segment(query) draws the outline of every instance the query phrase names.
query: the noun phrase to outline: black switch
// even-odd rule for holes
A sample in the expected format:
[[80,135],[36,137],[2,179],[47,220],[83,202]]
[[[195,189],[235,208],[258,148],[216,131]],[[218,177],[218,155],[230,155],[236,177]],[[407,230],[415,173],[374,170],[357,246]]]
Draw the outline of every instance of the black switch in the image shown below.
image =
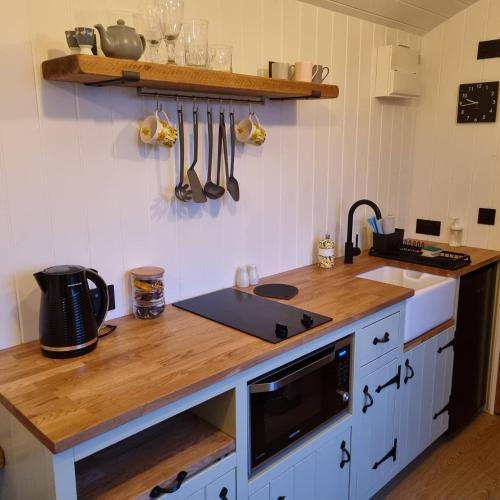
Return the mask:
[[483,208],[479,208],[478,215],[478,224],[490,225],[494,225],[495,223],[496,209]]
[[278,338],[284,339],[288,337],[288,329],[287,325],[276,323],[275,334]]
[[428,220],[422,219],[416,219],[416,233],[421,234],[436,236],[440,236],[441,221]]

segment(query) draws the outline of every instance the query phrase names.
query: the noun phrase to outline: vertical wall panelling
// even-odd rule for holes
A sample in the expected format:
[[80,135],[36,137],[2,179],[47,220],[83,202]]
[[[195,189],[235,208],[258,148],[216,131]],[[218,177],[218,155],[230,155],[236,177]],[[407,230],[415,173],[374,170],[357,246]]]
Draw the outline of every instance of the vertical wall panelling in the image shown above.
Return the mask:
[[[44,59],[68,53],[63,31],[76,25],[115,22],[120,15],[133,24],[133,12],[139,9],[140,0],[87,0],[84,10],[78,0],[22,0],[6,6],[9,21],[0,34],[0,58],[9,67],[11,78],[0,81],[0,233],[0,285],[2,292],[0,310],[0,348],[37,338],[39,292],[31,273],[50,265],[68,263],[96,267],[107,282],[115,284],[117,306],[110,318],[130,312],[128,270],[136,266],[154,264],[166,267],[167,302],[232,285],[236,266],[255,263],[264,276],[314,262],[316,241],[327,230],[332,233],[341,255],[345,238],[347,208],[357,199],[366,196],[399,215],[405,213],[407,205],[398,192],[409,192],[409,173],[402,167],[414,144],[404,135],[414,131],[414,107],[372,98],[375,47],[391,41],[419,45],[421,38],[294,0],[261,0],[251,3],[241,0],[186,1],[186,18],[208,18],[210,43],[232,43],[234,72],[265,75],[268,60],[295,62],[305,60],[331,67],[326,82],[340,85],[339,99],[317,102],[270,102],[264,106],[224,105],[227,122],[229,109],[234,108],[237,121],[255,110],[269,134],[263,147],[237,145],[235,174],[240,184],[241,200],[238,204],[228,197],[201,205],[181,203],[172,193],[178,178],[178,145],[171,149],[144,146],[137,141],[139,121],[155,110],[155,99],[137,97],[130,89],[88,87],[43,81],[40,64]],[[199,175],[204,183],[206,176],[206,103],[198,103],[200,116]],[[186,135],[186,167],[192,160],[192,103],[184,103]],[[176,102],[162,101],[171,119],[176,123]],[[360,209],[355,230],[363,235],[364,215]],[[216,135],[220,105],[212,104]]]

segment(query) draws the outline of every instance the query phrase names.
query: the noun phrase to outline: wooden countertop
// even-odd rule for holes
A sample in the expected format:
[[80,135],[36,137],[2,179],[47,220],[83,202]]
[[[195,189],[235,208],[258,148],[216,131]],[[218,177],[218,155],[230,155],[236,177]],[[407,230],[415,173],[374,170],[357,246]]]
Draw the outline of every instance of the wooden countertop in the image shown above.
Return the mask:
[[[114,334],[101,340],[97,349],[91,353],[71,360],[48,359],[40,354],[38,342],[24,344],[0,352],[0,402],[10,411],[53,452],[57,453],[194,392],[336,329],[412,296],[413,290],[357,278],[357,274],[388,264],[409,267],[402,263],[363,255],[356,258],[354,265],[344,265],[339,258],[333,271],[309,266],[266,278],[262,282],[285,282],[299,287],[299,294],[287,303],[332,317],[333,321],[278,344],[271,344],[169,305],[161,317],[151,321],[140,321],[128,316],[112,321],[119,326]],[[466,249],[472,256],[473,264],[466,269],[470,270],[500,259],[500,252]],[[464,272],[459,271],[445,274],[456,277]],[[436,269],[424,268],[424,270],[437,273]]]

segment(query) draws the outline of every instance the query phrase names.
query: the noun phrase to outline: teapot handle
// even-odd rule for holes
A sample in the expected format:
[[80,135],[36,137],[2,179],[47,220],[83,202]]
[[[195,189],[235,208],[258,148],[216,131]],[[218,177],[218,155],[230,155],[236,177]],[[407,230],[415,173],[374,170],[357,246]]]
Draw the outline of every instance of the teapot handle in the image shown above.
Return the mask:
[[142,48],[142,52],[143,54],[146,48],[146,41],[144,35],[140,34],[139,33],[140,40],[141,38]]
[[107,313],[109,305],[109,298],[107,285],[101,276],[99,276],[97,272],[91,269],[86,269],[85,274],[86,274],[86,278],[96,285],[99,293],[99,309],[96,314],[96,320],[97,328],[99,328],[103,322]]

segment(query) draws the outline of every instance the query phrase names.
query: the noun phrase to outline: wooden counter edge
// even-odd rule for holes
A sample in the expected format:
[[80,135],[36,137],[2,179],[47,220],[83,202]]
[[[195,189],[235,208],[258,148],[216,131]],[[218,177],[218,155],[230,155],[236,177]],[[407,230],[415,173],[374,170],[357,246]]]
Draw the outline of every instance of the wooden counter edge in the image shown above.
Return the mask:
[[79,432],[55,441],[40,431],[36,425],[13,405],[4,395],[0,392],[0,403],[30,431],[43,444],[53,453],[59,453],[135,419],[208,387],[230,376],[236,375],[263,362],[301,346],[326,334],[358,321],[363,318],[403,301],[415,294],[413,290],[400,287],[401,292],[398,296],[387,300],[380,304],[369,308],[358,314],[353,315],[336,323],[330,322],[315,328],[305,334],[293,337],[287,341],[280,343],[281,349],[277,351],[268,351],[234,367],[223,370],[202,380],[186,386],[165,396],[149,402],[121,414],[112,419],[97,423],[93,426]]
[[410,350],[442,332],[454,326],[456,322],[452,319],[449,319],[425,333],[411,340],[404,344],[404,352],[408,352]]

